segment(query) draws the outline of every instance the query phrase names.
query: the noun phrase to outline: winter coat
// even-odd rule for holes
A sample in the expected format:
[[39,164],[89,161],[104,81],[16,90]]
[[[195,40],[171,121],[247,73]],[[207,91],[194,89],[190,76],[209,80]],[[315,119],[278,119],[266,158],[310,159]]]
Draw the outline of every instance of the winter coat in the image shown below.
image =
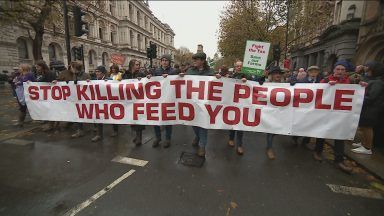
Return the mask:
[[73,73],[69,70],[65,70],[60,73],[57,79],[60,81],[67,81],[65,82],[72,81],[81,81],[89,79],[91,79],[90,75],[88,73],[82,72],[81,72],[77,74]]
[[161,67],[158,67],[152,74],[152,76],[162,76],[164,74],[173,75],[177,75],[177,74],[174,69],[175,68],[169,67],[165,68],[165,69]]
[[335,77],[332,75],[331,75],[326,78],[320,81],[320,83],[328,83],[330,81],[336,81],[337,84],[350,84],[349,79],[347,78],[339,78]]
[[320,83],[321,79],[320,76],[318,76],[314,79],[312,79],[308,76],[303,79],[299,80],[298,79],[296,83]]
[[143,78],[147,76],[143,73],[141,72],[136,72],[132,73],[128,71],[127,71],[122,75],[122,79],[134,79],[140,77],[142,77]]
[[56,74],[54,72],[50,71],[47,72],[41,75],[37,76],[36,81],[37,82],[53,82],[51,81],[56,80]]
[[14,78],[13,82],[15,86],[15,90],[18,101],[22,106],[26,106],[23,83],[28,81],[32,81],[32,83],[35,79],[33,73],[29,72],[25,74],[20,74],[20,75]]
[[110,75],[110,79],[113,80],[121,81],[122,79],[122,73],[118,72],[117,74],[112,74]]
[[209,68],[208,68],[201,70],[200,70],[195,67],[192,67],[188,69],[186,73],[187,75],[191,75],[208,76],[213,76],[215,74],[213,69]]
[[[135,79],[139,77],[144,77],[147,76],[143,73],[138,71],[139,72],[136,72],[132,73],[127,70],[123,75],[122,77],[123,81],[125,79]],[[132,129],[135,131],[141,131],[145,129],[145,125],[131,125]]]
[[383,114],[384,110],[384,80],[382,77],[378,77],[369,81],[367,86],[365,95],[362,109],[360,117],[359,126],[364,127],[374,127],[378,124],[380,123],[379,118],[379,116]]

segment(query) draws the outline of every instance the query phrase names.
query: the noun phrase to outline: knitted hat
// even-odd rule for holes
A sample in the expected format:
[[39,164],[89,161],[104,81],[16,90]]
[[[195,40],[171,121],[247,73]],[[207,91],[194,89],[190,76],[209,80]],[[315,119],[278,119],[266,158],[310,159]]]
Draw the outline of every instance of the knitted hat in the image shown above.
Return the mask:
[[99,66],[95,69],[103,73],[104,74],[107,72],[106,68],[103,66]]

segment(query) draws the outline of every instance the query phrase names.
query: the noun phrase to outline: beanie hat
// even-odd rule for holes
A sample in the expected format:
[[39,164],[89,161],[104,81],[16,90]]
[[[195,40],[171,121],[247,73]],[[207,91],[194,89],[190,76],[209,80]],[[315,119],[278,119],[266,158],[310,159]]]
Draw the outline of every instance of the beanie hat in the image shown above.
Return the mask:
[[281,73],[282,73],[282,72],[279,66],[272,66],[269,71],[270,74]]
[[95,69],[103,73],[104,74],[107,72],[106,68],[103,66],[99,66]]
[[161,56],[161,59],[165,58],[166,59],[170,62],[171,62],[172,58],[170,54],[165,54]]

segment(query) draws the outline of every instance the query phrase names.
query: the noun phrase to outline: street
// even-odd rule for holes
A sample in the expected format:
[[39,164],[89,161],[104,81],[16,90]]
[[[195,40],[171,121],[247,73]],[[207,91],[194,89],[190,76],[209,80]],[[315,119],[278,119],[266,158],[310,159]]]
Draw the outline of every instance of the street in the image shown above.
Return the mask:
[[[41,132],[43,124],[33,123],[21,129],[11,125],[17,114],[15,99],[11,95],[8,84],[0,86],[1,98],[1,130],[18,135],[12,138],[34,141],[34,145],[24,146],[5,144],[3,131],[0,155],[0,215],[90,215],[382,215],[384,204],[380,191],[374,190],[380,196],[375,198],[333,192],[328,185],[338,185],[356,188],[371,189],[371,180],[380,181],[355,165],[353,175],[345,174],[333,166],[329,150],[324,154],[327,159],[321,163],[316,162],[307,148],[293,144],[290,137],[276,135],[274,146],[277,159],[270,161],[265,154],[266,134],[245,132],[244,137],[245,154],[239,157],[234,150],[227,145],[227,131],[217,130],[209,130],[206,160],[202,168],[187,166],[180,163],[181,152],[192,152],[196,151],[191,145],[193,138],[192,128],[188,126],[174,126],[171,148],[151,148],[154,135],[153,126],[148,126],[144,132],[144,144],[136,148],[132,142],[133,134],[129,126],[121,125],[118,137],[111,138],[112,126],[105,126],[104,140],[96,143],[90,141],[93,135],[93,128],[90,124],[85,127],[86,136],[72,140],[70,136],[74,129],[64,129],[59,133],[49,133]],[[117,156],[149,161],[146,165],[138,166],[111,161]],[[28,132],[16,134],[20,130],[38,125],[36,128]]]

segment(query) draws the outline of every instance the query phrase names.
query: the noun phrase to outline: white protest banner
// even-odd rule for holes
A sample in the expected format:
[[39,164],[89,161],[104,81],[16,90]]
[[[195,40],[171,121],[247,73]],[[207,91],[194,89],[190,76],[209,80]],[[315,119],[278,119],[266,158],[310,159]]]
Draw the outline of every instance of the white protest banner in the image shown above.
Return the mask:
[[258,76],[262,76],[264,72],[266,65],[268,57],[270,47],[270,43],[257,41],[252,41],[248,40],[246,44],[244,57],[242,71],[243,73],[250,74]]
[[238,80],[227,78],[218,79],[214,77],[185,75],[185,77],[176,76],[144,78],[140,80],[106,81],[80,81],[76,84],[72,83],[60,82],[56,84],[46,83],[24,83],[26,101],[31,117],[35,120],[66,121],[75,122],[118,124],[165,125],[174,125],[178,124],[199,126],[210,129],[229,129],[291,135],[339,139],[353,139],[357,128],[364,95],[364,88],[358,85],[346,84],[337,84],[333,86],[326,84],[298,84],[294,86],[284,83],[265,83],[261,86],[258,82],[248,81],[244,83]]

